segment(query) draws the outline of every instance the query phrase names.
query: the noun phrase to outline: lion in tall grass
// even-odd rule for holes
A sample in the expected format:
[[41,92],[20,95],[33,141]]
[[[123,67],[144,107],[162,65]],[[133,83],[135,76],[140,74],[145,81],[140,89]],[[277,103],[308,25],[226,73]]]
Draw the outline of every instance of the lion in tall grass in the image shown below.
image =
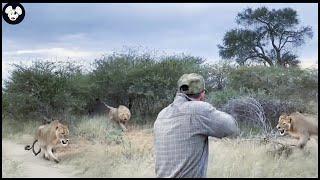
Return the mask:
[[310,136],[316,136],[316,140],[317,139],[318,133],[318,122],[314,120],[313,120],[309,117],[298,112],[296,112],[289,115],[285,114],[282,114],[279,118],[279,120],[277,126],[276,126],[281,135],[289,134],[291,136],[299,140],[297,145],[299,148],[303,148],[306,144],[307,142],[310,138]]
[[131,113],[129,109],[125,106],[120,104],[118,108],[111,107],[104,103],[108,110],[108,116],[110,120],[118,123],[122,129],[123,131],[127,131],[126,125],[128,121],[129,121],[131,117]]
[[[68,126],[64,125],[59,122],[59,120],[53,120],[48,124],[42,125],[37,129],[35,137],[32,146],[28,145],[25,146],[25,150],[30,150],[32,149],[36,157],[43,149],[44,155],[43,153],[44,158],[48,160],[53,159],[57,164],[60,160],[52,153],[54,152],[56,147],[60,144],[63,146],[67,146],[68,144],[69,138],[68,140],[69,131]],[[34,146],[36,142],[38,142],[40,147],[39,151],[37,152],[35,151]]]

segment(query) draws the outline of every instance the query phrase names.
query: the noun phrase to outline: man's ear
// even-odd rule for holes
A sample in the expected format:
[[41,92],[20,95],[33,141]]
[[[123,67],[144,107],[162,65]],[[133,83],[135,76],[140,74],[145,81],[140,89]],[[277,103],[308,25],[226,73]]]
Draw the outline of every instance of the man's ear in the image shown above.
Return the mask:
[[189,90],[189,86],[185,85],[182,85],[180,88],[181,93],[182,92],[185,92]]

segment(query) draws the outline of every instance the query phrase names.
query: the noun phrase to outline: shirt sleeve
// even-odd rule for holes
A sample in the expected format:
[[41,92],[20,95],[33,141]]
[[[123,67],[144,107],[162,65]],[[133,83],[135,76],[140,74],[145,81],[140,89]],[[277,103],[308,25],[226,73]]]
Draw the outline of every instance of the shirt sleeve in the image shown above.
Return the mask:
[[213,107],[212,106],[203,114],[198,114],[197,117],[198,120],[200,125],[200,132],[203,134],[219,138],[230,136],[236,136],[238,135],[240,131],[238,127],[238,125],[236,121],[231,115],[221,111],[217,110]]

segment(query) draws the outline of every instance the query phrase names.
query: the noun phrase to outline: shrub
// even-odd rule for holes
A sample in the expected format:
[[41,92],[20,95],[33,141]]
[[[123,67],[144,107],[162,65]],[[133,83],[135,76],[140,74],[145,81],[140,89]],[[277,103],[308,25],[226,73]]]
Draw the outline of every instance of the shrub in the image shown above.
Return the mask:
[[10,79],[4,82],[3,95],[5,100],[3,106],[12,117],[16,119],[33,119],[42,118],[43,116],[52,117],[59,117],[66,114],[72,113],[76,114],[81,112],[84,110],[89,88],[86,86],[80,86],[87,83],[87,78],[81,74],[81,69],[73,63],[51,62],[46,61],[42,62],[38,61],[33,63],[30,67],[15,64],[15,68],[12,73]]
[[109,105],[116,107],[121,104],[128,106],[132,113],[142,117],[151,116],[155,116],[159,111],[170,103],[174,98],[177,88],[177,82],[179,77],[185,73],[198,72],[198,74],[201,70],[200,64],[204,61],[200,58],[182,55],[168,56],[162,56],[158,58],[153,57],[149,54],[114,54],[95,61],[96,68],[91,75],[91,81],[95,84],[92,90],[96,96],[104,101]]
[[228,83],[227,87],[233,89],[238,89],[245,88],[250,91],[256,92],[260,91],[264,91],[268,96],[272,96],[282,100],[299,98],[307,102],[316,98],[317,98],[318,88],[318,70],[313,70],[294,68],[268,67],[262,66],[255,66],[251,67],[241,66],[242,67],[234,68],[229,74],[228,79]]
[[72,126],[69,128],[73,128],[69,131],[72,132],[72,136],[79,137],[98,143],[120,143],[122,139],[123,133],[119,126],[117,126],[117,124],[112,122],[104,116],[95,116],[93,117],[83,116]]
[[255,99],[251,97],[242,97],[234,99],[233,99],[229,101],[228,102],[222,109],[226,112],[232,115],[238,122],[247,126],[253,126],[257,128],[257,127],[266,135],[271,132],[272,129],[271,124],[267,118],[266,118],[264,109],[260,103]]

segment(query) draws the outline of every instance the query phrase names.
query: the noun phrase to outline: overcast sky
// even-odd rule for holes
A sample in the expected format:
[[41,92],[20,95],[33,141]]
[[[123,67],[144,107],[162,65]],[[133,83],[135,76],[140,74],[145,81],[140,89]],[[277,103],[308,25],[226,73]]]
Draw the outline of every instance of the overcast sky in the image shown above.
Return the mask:
[[137,47],[168,53],[183,53],[202,57],[213,63],[220,60],[217,45],[222,43],[222,39],[226,31],[237,27],[235,20],[236,14],[248,7],[255,8],[265,6],[271,9],[290,7],[296,10],[302,26],[311,26],[314,33],[313,39],[308,41],[296,51],[303,63],[308,64],[318,64],[318,3],[275,3],[271,4],[265,3],[213,3],[209,4],[203,3],[160,3],[149,3],[89,4],[84,4],[22,3],[26,12],[24,20],[19,25],[11,25],[2,20],[2,78],[8,78],[9,64],[13,62],[22,62],[26,63],[38,59],[57,59],[61,60],[74,59],[88,62],[100,57],[104,54],[121,50],[125,47]]

